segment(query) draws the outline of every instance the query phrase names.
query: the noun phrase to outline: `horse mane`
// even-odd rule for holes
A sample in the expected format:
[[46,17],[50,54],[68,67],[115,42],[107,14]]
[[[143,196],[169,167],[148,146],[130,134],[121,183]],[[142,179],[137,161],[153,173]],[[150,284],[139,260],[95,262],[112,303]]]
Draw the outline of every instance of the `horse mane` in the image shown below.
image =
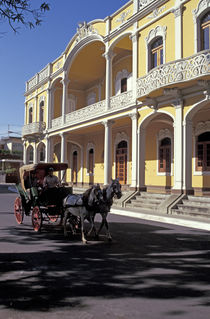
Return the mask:
[[82,199],[86,207],[87,204],[88,206],[88,199],[93,188],[93,186],[91,187],[84,192],[82,196]]

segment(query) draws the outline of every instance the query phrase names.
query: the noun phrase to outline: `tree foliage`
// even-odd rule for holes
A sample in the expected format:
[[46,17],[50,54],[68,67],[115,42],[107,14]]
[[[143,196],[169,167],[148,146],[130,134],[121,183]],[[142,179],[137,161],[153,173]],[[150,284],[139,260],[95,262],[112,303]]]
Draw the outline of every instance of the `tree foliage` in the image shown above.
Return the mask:
[[50,10],[49,5],[49,4],[45,2],[42,2],[37,9],[31,7],[31,0],[0,0],[0,19],[1,21],[6,20],[9,24],[13,31],[16,32],[18,31],[18,27],[19,25],[23,25],[30,28],[31,29],[41,24],[42,20],[43,13]]

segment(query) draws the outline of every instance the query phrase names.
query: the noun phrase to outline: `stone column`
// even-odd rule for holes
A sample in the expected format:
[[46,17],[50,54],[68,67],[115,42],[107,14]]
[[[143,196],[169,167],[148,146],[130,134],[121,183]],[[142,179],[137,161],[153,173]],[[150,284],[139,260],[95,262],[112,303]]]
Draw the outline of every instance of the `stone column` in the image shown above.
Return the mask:
[[52,123],[52,110],[51,99],[52,101],[51,96],[52,91],[49,87],[47,90],[47,100],[46,107],[47,111],[46,120],[47,120],[46,127],[47,130],[51,128],[52,124],[51,121]]
[[175,192],[181,192],[183,188],[183,129],[182,125],[183,115],[183,101],[181,98],[177,98],[172,104],[175,108],[175,112],[174,133],[174,185],[173,190],[175,190]]
[[66,135],[65,133],[61,133],[60,135],[61,139],[61,162],[66,162]]
[[145,189],[145,146],[145,129],[142,127],[141,126],[138,130],[138,154],[137,158],[138,166],[138,172],[137,187],[141,190]]
[[46,151],[45,162],[51,162],[51,157],[52,159],[51,152],[51,140],[49,136],[47,136],[46,139]]
[[136,110],[132,114],[131,112],[130,117],[132,121],[132,180],[131,187],[136,189],[137,185],[137,149],[138,149],[137,142],[137,130],[138,118],[138,114]]
[[106,109],[107,111],[110,107],[110,98],[112,95],[112,60],[114,56],[114,55],[112,51],[108,52],[107,52],[103,55],[106,59],[106,94]]
[[35,141],[34,144],[34,156],[33,163],[36,164],[37,164],[38,160],[37,162],[37,149]]
[[26,141],[24,138],[23,143],[23,164],[27,164],[27,158],[26,145]]
[[130,38],[132,39],[132,84],[133,94],[133,98],[135,101],[137,94],[137,86],[138,68],[138,35],[139,37],[138,33],[134,33]]
[[183,189],[185,193],[190,193],[192,190],[192,121],[190,120],[185,120],[185,122],[183,124]]
[[[183,43],[182,34],[182,5],[177,3],[178,5],[173,11],[175,18],[175,40],[175,59],[181,59],[183,56],[183,46],[182,41]],[[179,0],[178,1],[179,3]]]
[[67,101],[68,87],[69,81],[70,80],[66,77],[66,73],[63,80],[61,80],[63,87],[62,102],[62,123],[65,124],[66,107]]
[[103,124],[105,128],[104,145],[104,185],[108,185],[111,179],[112,158],[112,126],[114,122],[106,120],[107,121],[103,121]]

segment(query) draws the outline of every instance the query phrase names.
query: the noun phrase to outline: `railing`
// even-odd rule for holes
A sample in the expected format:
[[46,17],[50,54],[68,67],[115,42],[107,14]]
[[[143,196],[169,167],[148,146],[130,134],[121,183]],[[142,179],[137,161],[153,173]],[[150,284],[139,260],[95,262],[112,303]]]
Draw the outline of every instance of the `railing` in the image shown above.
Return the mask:
[[162,88],[169,85],[176,84],[187,81],[199,78],[199,77],[210,74],[210,50],[204,52],[196,54],[188,58],[182,59],[159,66],[151,70],[146,76],[142,77],[137,80],[137,99],[148,94],[157,89]]
[[58,127],[62,126],[62,116],[54,119],[52,119],[52,128]]
[[123,93],[122,93],[118,95],[111,97],[110,102],[110,108],[111,110],[118,109],[122,109],[132,101],[132,91],[128,91]]
[[84,120],[89,120],[94,119],[96,115],[104,113],[105,109],[105,100],[103,100],[101,101],[85,107],[83,108],[70,113],[66,114],[65,118],[65,122],[71,124],[79,123]]
[[39,72],[33,77],[28,81],[26,83],[26,92],[34,87],[39,83],[46,79],[50,74],[50,65],[49,63],[46,67]]
[[35,123],[31,123],[23,126],[22,131],[22,136],[25,137],[23,136],[37,135],[42,134],[46,127],[46,126],[45,122],[33,122]]

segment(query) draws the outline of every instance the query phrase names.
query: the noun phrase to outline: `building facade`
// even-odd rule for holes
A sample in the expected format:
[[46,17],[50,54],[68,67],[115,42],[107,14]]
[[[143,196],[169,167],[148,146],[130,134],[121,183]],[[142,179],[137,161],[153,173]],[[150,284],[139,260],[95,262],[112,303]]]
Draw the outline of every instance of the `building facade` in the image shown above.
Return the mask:
[[198,195],[205,195],[210,189],[210,0],[132,0],[104,20],[97,20],[81,23],[62,55],[49,64],[26,83],[25,100],[25,122],[22,132],[24,143],[24,163],[44,161],[66,161],[69,165],[66,181],[73,184],[86,186],[93,183],[108,184],[111,178],[119,178],[121,183],[126,189],[162,193],[182,193]]

